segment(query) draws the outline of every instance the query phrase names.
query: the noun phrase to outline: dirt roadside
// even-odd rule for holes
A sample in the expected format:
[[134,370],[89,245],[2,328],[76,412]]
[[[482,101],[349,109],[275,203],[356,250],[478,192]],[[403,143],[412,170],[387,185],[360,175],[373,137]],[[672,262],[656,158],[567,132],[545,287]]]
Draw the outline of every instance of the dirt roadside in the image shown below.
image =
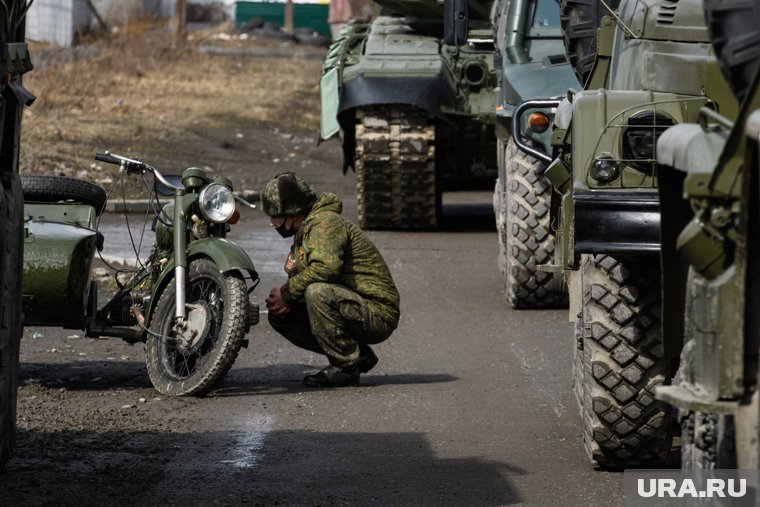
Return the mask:
[[[21,173],[55,174],[89,180],[110,190],[116,179],[116,167],[94,162],[94,153],[104,150],[140,158],[167,172],[178,173],[188,166],[202,166],[211,173],[231,177],[237,189],[257,190],[275,171],[290,170],[313,172],[312,167],[326,165],[339,167],[335,146],[316,148],[319,107],[318,86],[323,49],[289,42],[235,35],[230,24],[191,33],[186,43],[177,45],[163,26],[139,21],[111,36],[67,51],[33,47],[34,70],[25,79],[24,83],[39,99],[25,111],[22,128]],[[134,181],[126,185],[126,197],[141,198],[145,193]],[[256,50],[244,52],[208,52],[209,47]],[[119,183],[115,196],[122,191]]]

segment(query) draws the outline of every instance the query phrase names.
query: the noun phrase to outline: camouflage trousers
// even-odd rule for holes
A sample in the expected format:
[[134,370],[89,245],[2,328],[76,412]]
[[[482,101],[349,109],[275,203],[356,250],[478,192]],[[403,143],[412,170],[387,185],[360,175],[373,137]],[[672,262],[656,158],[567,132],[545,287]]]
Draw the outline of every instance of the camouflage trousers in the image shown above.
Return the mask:
[[375,344],[386,340],[393,332],[397,323],[389,323],[379,315],[372,303],[341,285],[325,283],[313,283],[305,290],[305,301],[291,306],[291,310],[287,314],[281,315],[269,314],[268,319],[273,328],[296,346],[328,356],[331,365],[343,367],[355,363],[359,357],[359,343],[368,344]]

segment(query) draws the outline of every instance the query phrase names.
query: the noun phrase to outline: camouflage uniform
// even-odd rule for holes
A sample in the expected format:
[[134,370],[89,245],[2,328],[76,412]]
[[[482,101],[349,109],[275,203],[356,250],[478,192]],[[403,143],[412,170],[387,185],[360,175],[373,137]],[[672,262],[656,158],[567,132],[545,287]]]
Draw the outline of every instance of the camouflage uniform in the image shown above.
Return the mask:
[[359,342],[372,345],[388,338],[399,323],[399,295],[385,261],[374,245],[359,228],[341,215],[342,204],[335,194],[327,193],[321,195],[311,209],[297,233],[285,267],[289,279],[281,288],[282,299],[291,306],[291,311],[283,315],[268,314],[272,327],[297,346],[327,355],[332,365],[341,367],[353,364],[359,359]]

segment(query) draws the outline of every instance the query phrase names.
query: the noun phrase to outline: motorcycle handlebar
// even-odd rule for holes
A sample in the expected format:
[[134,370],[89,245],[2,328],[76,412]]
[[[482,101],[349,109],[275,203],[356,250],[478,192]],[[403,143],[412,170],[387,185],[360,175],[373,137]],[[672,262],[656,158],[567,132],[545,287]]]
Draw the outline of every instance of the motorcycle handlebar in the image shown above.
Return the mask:
[[95,160],[125,167],[127,171],[139,172],[148,171],[152,172],[159,181],[172,190],[182,190],[184,187],[177,187],[170,182],[155,168],[138,160],[132,159],[118,155],[111,154],[109,151],[104,153],[96,153]]
[[126,157],[108,152],[103,153],[96,153],[95,159],[103,162],[120,166],[129,172],[141,173],[146,170],[150,170],[151,168],[139,160]]
[[95,160],[110,164],[119,165],[121,164],[121,160],[115,157],[109,153],[96,153]]

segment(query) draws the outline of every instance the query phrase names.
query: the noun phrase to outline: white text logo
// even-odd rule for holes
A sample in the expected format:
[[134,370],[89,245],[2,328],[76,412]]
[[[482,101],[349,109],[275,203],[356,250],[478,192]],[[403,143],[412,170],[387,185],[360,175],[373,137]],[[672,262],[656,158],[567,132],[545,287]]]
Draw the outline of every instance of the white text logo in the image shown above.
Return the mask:
[[679,486],[677,480],[668,478],[652,479],[643,479],[639,478],[637,486],[639,496],[647,498],[652,497],[664,497],[679,498],[690,497],[695,498],[732,497],[736,498],[746,496],[746,479],[727,479],[709,478],[705,480],[705,488],[699,490],[692,479],[684,479]]

